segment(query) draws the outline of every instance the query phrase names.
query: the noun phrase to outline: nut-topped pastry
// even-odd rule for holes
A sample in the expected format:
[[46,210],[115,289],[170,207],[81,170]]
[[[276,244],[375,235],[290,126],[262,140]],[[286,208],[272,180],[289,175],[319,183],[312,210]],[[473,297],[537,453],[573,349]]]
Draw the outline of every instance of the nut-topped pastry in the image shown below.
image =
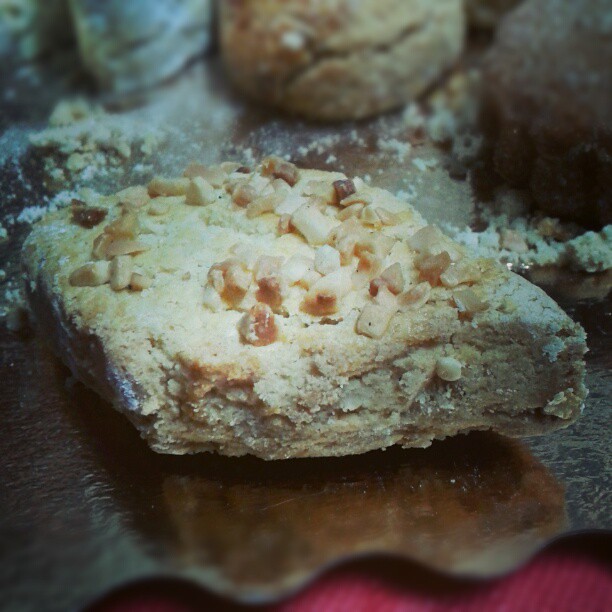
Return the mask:
[[147,187],[134,187],[50,214],[36,226],[24,246],[23,257],[30,309],[76,377],[99,392],[132,421],[155,451],[167,453],[214,451],[228,455],[252,454],[266,459],[354,454],[395,444],[421,447],[458,432],[488,428],[511,435],[534,435],[568,425],[579,415],[584,398],[584,332],[542,291],[490,260],[474,259],[403,201],[356,178],[339,173],[300,169],[282,158],[269,157],[252,170],[231,162],[209,167],[192,163],[181,177],[155,177]]

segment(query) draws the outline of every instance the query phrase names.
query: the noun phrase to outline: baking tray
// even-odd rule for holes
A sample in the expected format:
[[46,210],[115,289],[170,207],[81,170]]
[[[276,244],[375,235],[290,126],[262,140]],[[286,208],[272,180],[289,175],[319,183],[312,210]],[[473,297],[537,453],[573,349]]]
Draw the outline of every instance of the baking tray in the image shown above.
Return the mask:
[[[429,449],[380,451],[349,458],[296,460],[268,463],[252,458],[226,458],[210,455],[187,457],[160,456],[150,451],[126,420],[91,392],[73,381],[65,368],[48,351],[42,338],[0,330],[0,372],[3,425],[0,429],[0,591],[7,610],[71,610],[130,580],[154,576],[184,577],[233,599],[249,602],[272,601],[289,594],[331,566],[356,557],[384,555],[410,561],[447,574],[486,579],[514,569],[550,542],[577,531],[611,529],[610,411],[612,314],[609,299],[610,275],[581,276],[550,270],[522,270],[546,288],[588,331],[587,382],[590,392],[583,417],[570,428],[547,436],[517,441],[482,432],[436,442]],[[444,151],[425,141],[402,147],[412,137],[400,112],[371,122],[324,127],[278,118],[237,101],[219,78],[215,61],[199,64],[132,111],[136,118],[167,129],[167,137],[145,173],[135,178],[128,163],[117,175],[92,178],[97,189],[111,191],[160,171],[170,175],[195,158],[205,162],[229,158],[246,161],[267,153],[289,154],[298,164],[321,168],[338,168],[405,195],[431,221],[465,222],[473,216],[473,195],[469,182],[450,179]],[[0,109],[1,144],[14,150],[2,160],[2,220],[12,219],[23,207],[39,204],[46,195],[40,155],[25,145],[28,133],[41,127],[55,99],[84,89],[68,62],[38,67],[38,72],[13,79]],[[1,267],[8,273],[2,289],[10,289],[18,274],[18,250],[29,227],[17,224],[0,246]],[[416,157],[430,161],[425,171],[412,163]]]

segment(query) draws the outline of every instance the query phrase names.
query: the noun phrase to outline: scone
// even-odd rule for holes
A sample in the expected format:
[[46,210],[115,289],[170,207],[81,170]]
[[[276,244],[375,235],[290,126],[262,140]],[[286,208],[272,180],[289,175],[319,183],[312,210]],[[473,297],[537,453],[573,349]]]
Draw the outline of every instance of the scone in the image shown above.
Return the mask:
[[612,39],[610,22],[611,8],[609,0],[528,0],[505,19],[484,67],[485,109],[496,171],[511,185],[531,188],[537,208],[553,216],[575,220],[587,226],[601,227],[612,222],[612,105],[609,100],[612,89]]
[[95,0],[69,0],[81,58],[85,67],[103,89],[125,92],[152,86],[172,76],[190,60],[206,51],[210,43],[212,23],[212,0],[129,0],[109,0],[102,2]]
[[255,99],[293,113],[319,120],[336,120],[361,118],[388,110],[408,102],[420,94],[454,62],[463,48],[464,30],[463,8],[460,0],[337,0],[253,0],[248,2],[229,1],[220,3],[220,37],[223,60],[229,75],[236,87]]
[[209,167],[192,164],[181,178],[154,178],[147,187],[134,187],[53,213],[36,225],[23,250],[27,296],[35,319],[76,377],[100,393],[131,420],[155,451],[176,454],[213,451],[228,455],[252,454],[265,459],[353,454],[390,446],[425,447],[436,439],[475,429],[490,429],[513,436],[538,434],[570,424],[580,413],[585,395],[583,354],[586,350],[584,332],[542,291],[490,260],[470,259],[461,248],[392,194],[338,173],[299,169],[283,159],[270,157],[253,170],[230,163]]

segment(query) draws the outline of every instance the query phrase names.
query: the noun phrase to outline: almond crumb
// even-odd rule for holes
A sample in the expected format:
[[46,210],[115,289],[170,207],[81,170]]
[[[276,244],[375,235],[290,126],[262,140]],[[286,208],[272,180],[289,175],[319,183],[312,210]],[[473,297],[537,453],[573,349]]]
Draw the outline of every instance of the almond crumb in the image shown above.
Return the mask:
[[98,261],[87,263],[73,271],[69,279],[70,285],[80,287],[87,287],[100,286],[110,281],[110,266],[109,262],[103,261]]
[[217,196],[214,188],[207,180],[200,176],[195,176],[190,182],[185,194],[187,204],[195,206],[205,206],[216,200]]
[[152,196],[172,196],[185,195],[190,183],[189,179],[184,177],[178,178],[155,177],[148,183],[148,193]]
[[457,359],[450,357],[442,357],[436,361],[435,371],[438,377],[445,381],[454,382],[460,379],[462,375],[462,364]]
[[238,206],[244,208],[258,196],[253,186],[245,183],[241,183],[234,188],[232,192],[232,201]]
[[398,297],[398,303],[402,309],[418,309],[425,305],[429,299],[431,294],[431,285],[427,282],[422,282],[402,293]]
[[130,280],[129,285],[130,290],[135,291],[142,291],[147,289],[152,286],[153,280],[149,277],[143,274],[134,272],[136,273],[132,273]]
[[341,262],[340,253],[332,247],[328,245],[323,245],[316,250],[314,262],[315,268],[320,274],[325,275],[335,271],[341,267]]
[[277,156],[271,156],[263,160],[262,165],[262,176],[272,176],[275,178],[284,180],[288,184],[293,187],[297,182],[299,178],[299,172],[297,167],[293,164]]
[[244,341],[255,346],[265,346],[271,344],[276,341],[278,333],[274,315],[270,307],[266,304],[259,303],[252,307],[240,320],[238,324],[238,330],[240,335]]
[[371,338],[379,338],[383,336],[387,329],[395,313],[395,311],[387,306],[369,301],[364,307],[356,323],[356,333],[367,336]]
[[132,259],[129,255],[123,255],[112,258],[110,265],[110,286],[115,291],[119,291],[128,287],[131,280],[133,264]]
[[333,187],[335,192],[336,200],[339,203],[346,198],[354,194],[356,190],[354,182],[350,179],[342,179],[333,182]]
[[447,251],[443,251],[436,255],[432,255],[426,256],[416,262],[416,266],[419,271],[421,280],[429,282],[431,286],[437,286],[440,282],[440,277],[449,267],[451,263],[451,259]]

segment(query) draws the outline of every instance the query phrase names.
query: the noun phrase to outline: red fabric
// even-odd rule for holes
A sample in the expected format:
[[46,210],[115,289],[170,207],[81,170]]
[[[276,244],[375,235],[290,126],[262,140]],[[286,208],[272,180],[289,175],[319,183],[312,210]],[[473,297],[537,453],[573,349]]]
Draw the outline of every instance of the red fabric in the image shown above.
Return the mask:
[[558,547],[540,555],[525,567],[505,578],[486,582],[458,581],[434,575],[405,562],[376,560],[355,563],[328,573],[300,592],[281,603],[268,606],[244,606],[232,605],[186,582],[157,580],[130,586],[112,594],[91,608],[89,612],[193,612],[197,610],[225,610],[268,612],[451,612],[510,611],[567,612],[579,611],[612,612],[612,573],[609,556],[570,548]]

